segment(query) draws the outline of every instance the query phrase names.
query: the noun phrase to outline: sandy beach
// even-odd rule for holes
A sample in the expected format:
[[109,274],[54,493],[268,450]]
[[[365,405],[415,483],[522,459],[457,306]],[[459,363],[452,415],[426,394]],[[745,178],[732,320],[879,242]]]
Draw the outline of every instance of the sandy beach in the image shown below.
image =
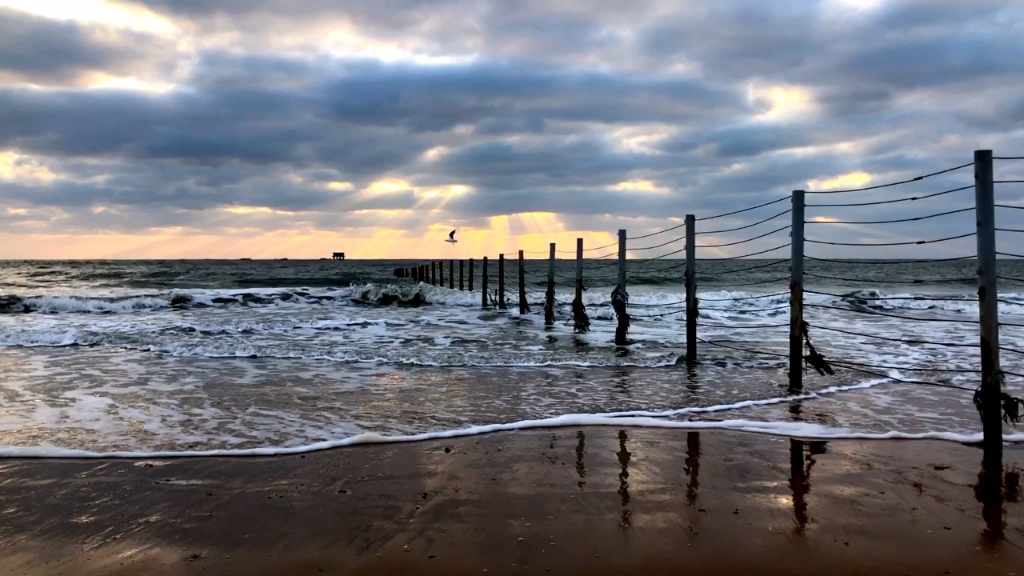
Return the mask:
[[602,428],[569,428],[489,435],[459,440],[357,447],[284,457],[157,460],[8,460],[0,463],[0,573],[13,575],[188,574],[618,574],[635,573],[882,574],[1024,574],[1024,514],[1019,485],[1024,449],[1008,447],[998,494],[978,488],[981,450],[959,444],[931,441],[801,441],[755,434]]

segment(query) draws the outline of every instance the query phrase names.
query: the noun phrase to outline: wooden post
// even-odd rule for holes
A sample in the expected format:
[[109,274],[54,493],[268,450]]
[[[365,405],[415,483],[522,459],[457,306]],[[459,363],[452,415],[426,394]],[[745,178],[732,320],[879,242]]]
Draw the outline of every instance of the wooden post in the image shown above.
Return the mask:
[[688,213],[685,217],[686,235],[685,245],[686,253],[685,281],[686,299],[686,362],[691,363],[697,362],[697,322],[699,314],[696,294],[695,247],[695,216]]
[[489,307],[488,294],[488,258],[485,256],[482,261],[481,283],[482,299],[482,307],[486,309]]
[[431,260],[430,283],[432,285],[437,285],[436,278],[437,278],[436,273],[436,262]]
[[554,309],[555,271],[556,243],[550,243],[549,250],[549,262],[547,283],[547,287],[545,295],[545,325],[550,326],[554,324]]
[[805,191],[797,190],[792,192],[792,217],[790,307],[791,316],[790,321],[789,354],[789,393],[794,394],[802,393],[803,359],[803,263],[804,241],[804,201]]
[[583,273],[582,269],[583,259],[583,238],[577,238],[576,247],[576,258],[575,281],[575,300],[582,301],[583,281]]
[[454,265],[454,260],[449,260],[449,289],[454,290],[455,286]]
[[474,283],[474,259],[470,258],[468,264],[468,289],[471,293],[473,291]]
[[520,314],[525,314],[529,312],[526,290],[524,260],[524,251],[519,249],[518,257],[519,271],[518,269],[519,291],[519,310]]
[[[620,229],[618,232],[618,277],[617,288],[622,294],[626,294],[626,230]],[[628,342],[626,335],[629,323],[629,318],[625,308],[621,310],[616,310],[617,322],[617,326],[615,340],[615,345],[625,346]]]
[[503,310],[507,309],[505,302],[505,263],[504,254],[499,254],[498,273],[498,291],[497,304],[499,309]]
[[445,284],[444,273],[444,265],[443,261],[439,261],[438,263],[439,281],[438,286],[443,288]]
[[624,291],[626,287],[626,230],[620,230],[618,232],[618,286]]
[[1002,409],[1000,399],[1002,392],[1002,376],[999,359],[999,348],[997,271],[992,150],[975,150],[974,155],[976,210],[976,231],[978,266],[981,363],[982,371],[981,394],[981,410],[983,417],[983,438],[984,460],[991,469],[1001,469],[1002,453]]
[[464,274],[464,260],[460,259],[459,262],[459,291],[465,291]]

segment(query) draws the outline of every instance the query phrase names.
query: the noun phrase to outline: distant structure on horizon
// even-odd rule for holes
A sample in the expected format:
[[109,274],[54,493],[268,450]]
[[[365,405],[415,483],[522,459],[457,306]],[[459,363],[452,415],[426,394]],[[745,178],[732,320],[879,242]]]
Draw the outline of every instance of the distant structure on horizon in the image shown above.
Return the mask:
[[343,252],[333,252],[332,256],[332,260],[345,260],[345,253]]

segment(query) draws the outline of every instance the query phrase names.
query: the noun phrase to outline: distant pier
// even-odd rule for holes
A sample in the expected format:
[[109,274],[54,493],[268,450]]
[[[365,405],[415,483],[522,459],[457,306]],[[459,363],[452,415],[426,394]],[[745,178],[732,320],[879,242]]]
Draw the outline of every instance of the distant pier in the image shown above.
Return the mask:
[[343,252],[333,252],[332,256],[332,260],[345,260],[345,253]]

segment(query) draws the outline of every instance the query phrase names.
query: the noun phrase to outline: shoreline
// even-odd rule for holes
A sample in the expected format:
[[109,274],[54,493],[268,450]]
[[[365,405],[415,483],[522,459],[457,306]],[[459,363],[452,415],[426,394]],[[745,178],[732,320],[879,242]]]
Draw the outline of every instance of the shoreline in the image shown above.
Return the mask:
[[287,456],[156,459],[0,459],[0,573],[25,575],[246,574],[582,574],[695,571],[699,573],[818,574],[1024,574],[1024,499],[1020,487],[1024,445],[1008,446],[996,489],[981,469],[981,450],[942,440],[810,440],[732,431],[569,426],[406,443],[371,444]]

